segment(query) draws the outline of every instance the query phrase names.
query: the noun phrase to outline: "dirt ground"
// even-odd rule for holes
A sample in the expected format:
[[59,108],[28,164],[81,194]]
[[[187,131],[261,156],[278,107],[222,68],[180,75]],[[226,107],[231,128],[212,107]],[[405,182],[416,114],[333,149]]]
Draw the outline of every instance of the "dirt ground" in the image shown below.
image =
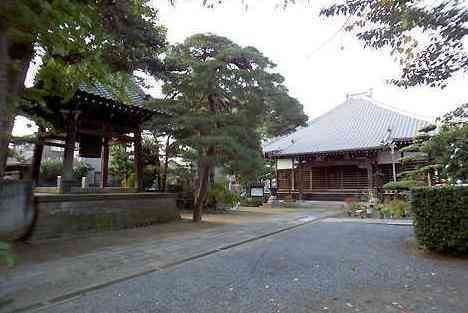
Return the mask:
[[[268,222],[275,218],[290,214],[297,214],[308,209],[255,207],[242,207],[237,210],[217,212],[212,212],[204,213],[202,223],[197,224],[191,223],[192,211],[181,211],[181,220],[174,222],[130,229],[90,234],[79,236],[63,238],[31,243],[25,242],[15,242],[13,252],[17,259],[19,265],[25,265],[50,261],[66,257],[72,257],[82,255],[103,248],[109,248],[128,245],[137,242],[166,239],[170,239],[197,231],[211,229],[228,225],[249,224]],[[0,273],[9,269],[3,264],[0,264]]]

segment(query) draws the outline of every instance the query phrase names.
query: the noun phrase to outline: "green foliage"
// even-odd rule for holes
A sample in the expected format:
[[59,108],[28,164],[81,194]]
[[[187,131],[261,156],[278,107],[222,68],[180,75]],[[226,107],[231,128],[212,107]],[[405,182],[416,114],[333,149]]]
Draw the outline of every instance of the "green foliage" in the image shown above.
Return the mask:
[[[112,145],[110,151],[110,163],[109,170],[110,174],[117,178],[117,179],[123,183],[127,181],[127,180],[133,172],[133,162],[130,158],[130,154],[127,150],[127,147],[122,145]],[[126,182],[124,186],[129,186]]]
[[394,55],[399,58],[402,69],[401,78],[392,80],[394,84],[405,87],[419,85],[424,85],[445,87],[449,78],[458,72],[462,72],[468,70],[468,55],[464,45],[464,40],[468,31],[467,23],[468,19],[468,9],[463,1],[455,0],[448,0],[440,2],[404,1],[389,0],[385,1],[377,0],[347,1],[342,0],[322,10],[320,15],[327,16],[348,16],[343,29],[354,33],[364,46],[378,49],[389,47]]
[[411,189],[412,188],[420,186],[424,186],[424,183],[414,180],[403,180],[401,181],[393,182],[389,182],[383,185],[383,188],[389,190],[407,191]]
[[6,242],[0,241],[0,261],[10,267],[14,266],[16,263],[16,257],[12,254],[11,250],[12,248],[11,244]]
[[[61,176],[63,172],[63,160],[50,159],[49,160],[45,160],[41,162],[40,172],[41,178],[47,181],[53,181],[57,179],[57,176]],[[86,177],[89,172],[92,168],[90,165],[84,162],[79,162],[73,169],[73,178],[78,181],[83,177]]]
[[77,89],[80,82],[91,82],[96,80],[121,88],[127,74],[139,70],[159,76],[163,67],[157,56],[164,51],[166,44],[165,36],[166,32],[165,28],[157,24],[156,11],[150,7],[148,0],[116,1],[72,1],[24,0],[12,1],[6,0],[0,4],[0,17],[2,29],[6,30],[7,38],[16,49],[11,49],[9,57],[15,60],[21,60],[25,54],[34,55],[33,45],[44,54],[41,67],[37,75],[42,84],[43,95],[55,95],[70,98]]
[[357,202],[351,202],[349,205],[349,209],[350,211],[354,211],[363,209],[363,207],[361,203],[356,201]]
[[84,162],[79,162],[78,165],[73,168],[73,176],[75,180],[81,180],[82,177],[87,177],[88,173],[93,169],[90,165]]
[[409,212],[409,204],[407,201],[401,200],[393,200],[388,203],[388,205],[389,211],[393,218],[401,218],[407,216]]
[[[286,102],[287,90],[282,84],[284,78],[273,70],[275,65],[253,47],[242,47],[223,37],[209,34],[198,34],[187,38],[184,43],[171,48],[167,58],[168,63],[179,64],[180,70],[169,75],[163,87],[164,92],[168,98],[176,100],[160,105],[172,113],[172,118],[165,123],[173,126],[174,137],[182,144],[188,146],[202,154],[211,150],[210,156],[212,161],[222,163],[236,171],[243,167],[247,167],[251,170],[256,168],[262,160],[260,150],[261,129],[268,122],[275,123],[276,131],[285,131],[304,123],[305,117],[298,102]],[[276,117],[271,113],[279,110],[279,106],[290,107],[297,110],[303,119],[295,117],[289,120],[285,115]],[[292,120],[300,120],[297,124]],[[281,122],[279,118],[286,119]]]
[[214,204],[215,207],[217,203],[220,204],[227,204],[231,206],[232,207],[236,205],[239,201],[240,197],[235,193],[230,191],[223,182],[215,182],[214,184],[210,186],[208,193],[208,202]]
[[[112,88],[119,99],[125,104],[129,100],[124,91],[134,71],[140,71],[159,78],[168,68],[162,61],[161,57],[166,48],[166,29],[158,24],[156,10],[151,7],[149,0],[109,1],[96,1],[84,0],[80,1],[20,0],[1,0],[0,5],[0,40],[4,49],[0,49],[0,76],[5,83],[0,84],[0,148],[0,175],[3,175],[11,128],[9,127],[19,109],[32,101],[42,105],[52,96],[67,103],[76,92],[81,82],[89,84],[99,82]],[[41,61],[36,77],[36,87],[24,89],[27,68],[37,54]],[[48,126],[43,119],[32,116],[35,121],[44,126]]]
[[443,252],[458,254],[468,254],[468,187],[451,187],[423,188],[412,189],[411,206],[414,217],[415,236],[420,244],[428,249]]
[[390,208],[387,206],[381,203],[379,204],[377,204],[375,208],[376,208],[377,212],[378,211],[381,218],[388,218],[390,217],[392,213]]
[[63,161],[59,160],[51,159],[49,160],[43,160],[41,163],[40,170],[40,174],[43,179],[48,180],[56,180],[57,176],[61,176],[63,171]]
[[205,187],[210,172],[217,166],[222,166],[228,174],[235,174],[248,180],[255,180],[263,170],[263,156],[261,152],[261,141],[264,136],[288,132],[296,127],[305,123],[306,118],[298,101],[289,96],[287,90],[283,84],[284,78],[274,71],[275,65],[254,47],[242,47],[226,38],[211,34],[197,34],[188,38],[181,44],[173,46],[167,54],[166,62],[177,68],[167,75],[162,89],[168,101],[158,101],[153,105],[158,109],[168,113],[168,118],[157,126],[157,130],[171,135],[181,147],[186,147],[192,154],[191,161],[199,167],[200,187],[195,198],[197,202],[196,207],[205,202]]
[[[437,132],[433,134],[434,128],[433,124],[420,131],[423,133],[416,137],[413,144],[400,150],[403,152],[413,152],[413,155],[402,158],[401,161],[405,163],[426,159],[428,161],[416,166],[414,170],[407,171],[401,174],[403,179],[401,183],[404,190],[416,186],[420,186],[427,182],[427,175],[435,176],[437,172],[438,183],[448,182],[451,183],[466,182],[468,179],[468,104],[464,104],[452,112],[446,114],[438,119],[440,126]],[[403,188],[392,188],[394,183],[390,183],[383,186],[389,189],[401,189]]]
[[262,205],[263,204],[263,200],[262,198],[244,197],[246,198],[241,198],[240,203],[241,206],[248,207],[258,207]]

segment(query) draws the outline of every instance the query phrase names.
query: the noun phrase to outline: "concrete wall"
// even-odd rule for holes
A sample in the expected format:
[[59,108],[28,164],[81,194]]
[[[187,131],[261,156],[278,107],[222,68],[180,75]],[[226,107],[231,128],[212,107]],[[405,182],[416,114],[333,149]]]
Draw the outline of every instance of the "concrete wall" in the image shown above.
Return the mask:
[[32,201],[32,182],[28,181],[4,180],[0,179],[0,240],[12,240],[20,238],[25,234],[32,222],[34,215],[34,209]]
[[35,195],[35,203],[38,215],[33,230],[31,240],[35,240],[62,237],[72,235],[105,231],[136,227],[171,221],[179,219],[180,215],[176,205],[177,194],[163,193],[124,193],[120,194],[79,194]]

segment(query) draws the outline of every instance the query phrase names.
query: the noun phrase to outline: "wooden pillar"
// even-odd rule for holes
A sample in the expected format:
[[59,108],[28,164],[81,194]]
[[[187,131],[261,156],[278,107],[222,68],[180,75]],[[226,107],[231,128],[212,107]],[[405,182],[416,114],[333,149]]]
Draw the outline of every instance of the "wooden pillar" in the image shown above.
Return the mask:
[[31,177],[34,186],[39,186],[40,167],[42,159],[43,149],[43,144],[40,143],[41,139],[41,137],[44,132],[45,131],[43,127],[39,127],[37,139],[38,141],[34,146],[32,164],[31,173]]
[[109,138],[105,137],[104,136],[103,141],[101,153],[101,176],[100,187],[103,188],[107,187],[108,183],[108,178],[109,158]]
[[299,177],[300,181],[299,190],[299,200],[303,200],[304,181],[304,171],[303,160],[300,160],[299,167]]
[[31,175],[33,183],[33,185],[37,187],[39,185],[40,167],[42,158],[43,150],[43,144],[37,143],[36,143],[34,147],[32,164]]
[[292,158],[292,162],[291,177],[291,184],[290,188],[292,192],[295,188],[295,158]]
[[73,180],[73,166],[75,146],[76,142],[77,128],[77,121],[80,111],[62,111],[65,117],[66,133],[65,145],[63,162],[62,185],[61,192],[65,193],[70,192]]
[[367,170],[368,180],[369,189],[373,189],[373,168],[371,163],[369,162],[366,166]]
[[142,144],[141,129],[137,129],[134,133],[134,163],[135,183],[135,187],[137,192],[139,192],[143,191],[143,174],[142,151]]

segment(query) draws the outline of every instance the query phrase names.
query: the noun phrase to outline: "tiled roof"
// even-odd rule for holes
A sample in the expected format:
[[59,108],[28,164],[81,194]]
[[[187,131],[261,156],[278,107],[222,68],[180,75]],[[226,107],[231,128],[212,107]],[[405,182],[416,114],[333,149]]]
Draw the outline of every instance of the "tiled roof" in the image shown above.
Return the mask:
[[352,97],[343,103],[327,113],[309,122],[307,126],[299,128],[296,132],[286,136],[275,138],[263,145],[264,153],[273,152],[277,155],[288,155],[364,149],[380,148],[383,141],[410,139],[414,137],[420,129],[430,124],[429,122],[406,115],[384,107],[375,100],[366,96]]
[[[116,91],[111,88],[100,83],[97,82],[91,85],[83,83],[80,84],[79,89],[84,92],[98,96],[106,99],[111,100],[118,102],[122,102],[118,97]],[[129,99],[125,103],[136,106],[140,106],[145,99],[146,95],[143,91],[134,80],[130,80],[129,86],[125,88],[125,96]]]

